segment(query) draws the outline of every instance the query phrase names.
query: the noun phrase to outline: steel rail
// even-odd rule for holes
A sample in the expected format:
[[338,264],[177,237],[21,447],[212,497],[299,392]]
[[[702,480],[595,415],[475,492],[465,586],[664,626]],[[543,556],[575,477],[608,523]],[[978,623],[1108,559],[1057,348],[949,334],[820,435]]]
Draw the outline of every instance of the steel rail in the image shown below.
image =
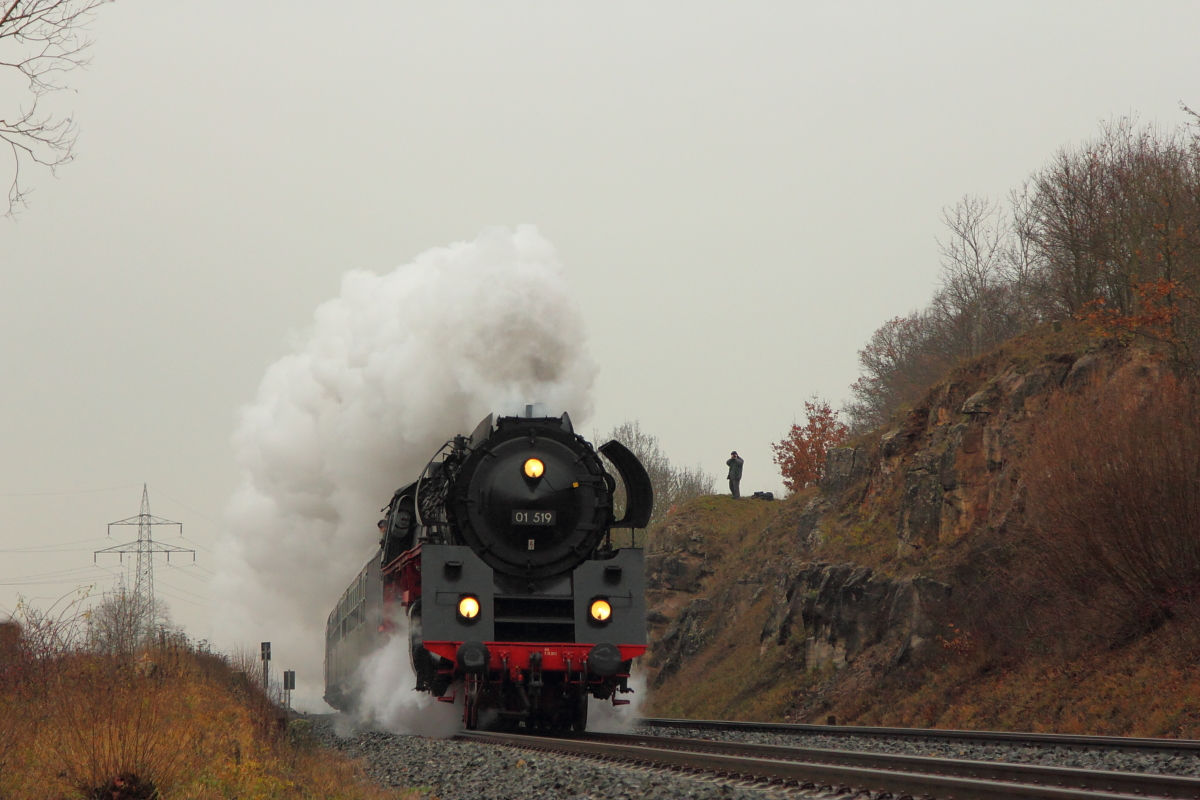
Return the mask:
[[944,729],[896,728],[883,727],[744,722],[711,720],[664,719],[645,718],[638,722],[650,727],[723,730],[792,734],[813,734],[831,736],[863,736],[881,738],[908,738],[952,742],[965,742],[1104,749],[1130,751],[1156,751],[1200,755],[1200,740],[1010,732],[998,732]]
[[[508,746],[545,752],[588,756],[655,766],[713,773],[718,776],[779,782],[804,789],[845,788],[855,792],[866,791],[883,795],[946,798],[958,800],[1011,800],[1016,797],[1038,800],[1062,800],[1084,798],[1100,800],[1145,800],[1148,796],[1171,797],[1196,797],[1200,794],[1150,795],[1148,784],[1133,793],[1075,786],[1052,786],[992,778],[904,771],[893,769],[838,763],[821,763],[784,758],[771,758],[674,748],[672,742],[707,745],[711,742],[640,737],[642,744],[627,744],[607,737],[553,738],[492,732],[461,732],[456,739]],[[826,755],[844,755],[849,751],[827,751]],[[929,759],[953,764],[952,759]],[[969,762],[965,768],[975,768],[977,762]],[[754,746],[742,746],[746,750],[755,750]],[[1153,778],[1174,776],[1139,776]]]
[[817,748],[621,734],[587,734],[589,739],[690,751],[720,753],[781,760],[787,760],[980,779],[1171,798],[1200,798],[1200,778],[1154,773],[1140,773],[1016,763]]

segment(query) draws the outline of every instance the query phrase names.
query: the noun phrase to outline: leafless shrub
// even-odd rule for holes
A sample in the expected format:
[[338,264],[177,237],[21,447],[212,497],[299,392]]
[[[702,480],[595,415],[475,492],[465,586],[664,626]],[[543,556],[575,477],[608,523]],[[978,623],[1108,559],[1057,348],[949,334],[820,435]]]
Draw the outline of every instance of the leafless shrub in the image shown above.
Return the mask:
[[145,605],[137,595],[120,590],[103,596],[101,601],[90,610],[88,618],[89,649],[94,652],[117,656],[131,656],[144,636],[147,625]]
[[[195,674],[197,660],[185,636],[162,629],[152,644],[140,638],[138,651],[130,650],[128,636],[116,647],[110,635],[98,638],[94,610],[86,608],[87,591],[79,591],[44,609],[20,600],[16,619],[0,624],[0,796],[31,796],[30,791],[51,792],[41,783],[45,764],[53,762],[60,783],[87,793],[114,781],[140,780],[152,789],[171,786],[197,767],[196,751],[179,745],[194,733],[187,722],[196,716],[187,695],[179,692],[183,678]],[[98,607],[112,610],[121,606],[110,597]],[[96,647],[97,640],[114,646]]]
[[24,598],[19,599],[15,617],[0,624],[0,798],[5,797],[5,789],[14,785],[23,755],[21,751],[44,728],[49,717],[47,702],[52,695],[62,669],[64,656],[78,648],[83,640],[81,631],[82,605],[87,592],[76,592],[43,609],[32,605]]
[[63,767],[65,783],[86,790],[100,786],[120,775],[135,775],[163,789],[177,782],[190,765],[187,751],[180,746],[181,734],[179,716],[174,709],[185,698],[172,697],[175,687],[158,674],[158,664],[148,652],[148,659],[157,669],[140,669],[116,659],[82,657],[69,659],[58,673],[58,680],[50,697],[50,717],[53,722],[52,748]]
[[1153,625],[1200,604],[1200,461],[1200,406],[1195,387],[1167,378],[1152,386],[1118,383],[1106,384],[1083,396],[1060,396],[1039,425],[1024,471],[1028,520],[1040,549],[1044,577],[1105,618],[1129,625]]

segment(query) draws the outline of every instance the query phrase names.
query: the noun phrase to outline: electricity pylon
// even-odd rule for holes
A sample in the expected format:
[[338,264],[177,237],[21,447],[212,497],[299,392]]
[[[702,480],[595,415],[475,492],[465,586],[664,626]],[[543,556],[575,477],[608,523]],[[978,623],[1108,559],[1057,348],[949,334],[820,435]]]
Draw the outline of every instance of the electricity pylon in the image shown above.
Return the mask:
[[94,551],[94,563],[99,553],[119,553],[122,561],[125,553],[137,553],[136,573],[133,600],[144,623],[143,634],[146,642],[152,639],[156,620],[156,609],[153,570],[153,557],[155,553],[166,553],[168,562],[172,553],[191,553],[195,561],[195,551],[153,541],[152,528],[156,525],[177,525],[181,537],[183,524],[152,516],[150,512],[147,487],[144,483],[140,514],[108,524],[109,537],[113,526],[125,525],[138,527],[138,538],[136,542],[131,542],[100,550]]

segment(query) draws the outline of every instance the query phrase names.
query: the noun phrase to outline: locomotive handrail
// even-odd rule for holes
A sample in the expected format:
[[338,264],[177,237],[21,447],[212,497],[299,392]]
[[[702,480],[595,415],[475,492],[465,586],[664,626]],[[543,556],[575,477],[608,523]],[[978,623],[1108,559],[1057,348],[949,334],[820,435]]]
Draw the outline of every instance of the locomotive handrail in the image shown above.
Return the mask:
[[452,444],[453,440],[447,440],[435,453],[426,464],[419,475],[414,487],[414,507],[417,524],[421,527],[426,527],[421,512],[420,495],[420,491],[423,480],[433,463],[445,450],[447,446]]

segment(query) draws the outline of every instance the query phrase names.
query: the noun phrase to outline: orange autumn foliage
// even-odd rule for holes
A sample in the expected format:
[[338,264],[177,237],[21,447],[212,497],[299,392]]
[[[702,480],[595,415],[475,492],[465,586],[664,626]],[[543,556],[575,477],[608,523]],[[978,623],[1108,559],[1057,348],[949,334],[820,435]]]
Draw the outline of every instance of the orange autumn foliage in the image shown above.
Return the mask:
[[1179,301],[1190,297],[1189,291],[1178,282],[1160,278],[1156,280],[1135,284],[1134,289],[1139,313],[1123,314],[1119,309],[1109,307],[1105,298],[1101,297],[1084,305],[1075,317],[1090,326],[1094,335],[1106,338],[1113,338],[1126,342],[1139,335],[1168,342],[1176,342],[1175,322],[1180,312]]
[[780,468],[785,486],[791,491],[796,492],[815,484],[822,478],[827,450],[842,445],[848,437],[848,428],[837,419],[837,415],[825,401],[814,399],[805,403],[807,422],[803,426],[793,424],[787,437],[777,443],[773,443],[774,461]]

